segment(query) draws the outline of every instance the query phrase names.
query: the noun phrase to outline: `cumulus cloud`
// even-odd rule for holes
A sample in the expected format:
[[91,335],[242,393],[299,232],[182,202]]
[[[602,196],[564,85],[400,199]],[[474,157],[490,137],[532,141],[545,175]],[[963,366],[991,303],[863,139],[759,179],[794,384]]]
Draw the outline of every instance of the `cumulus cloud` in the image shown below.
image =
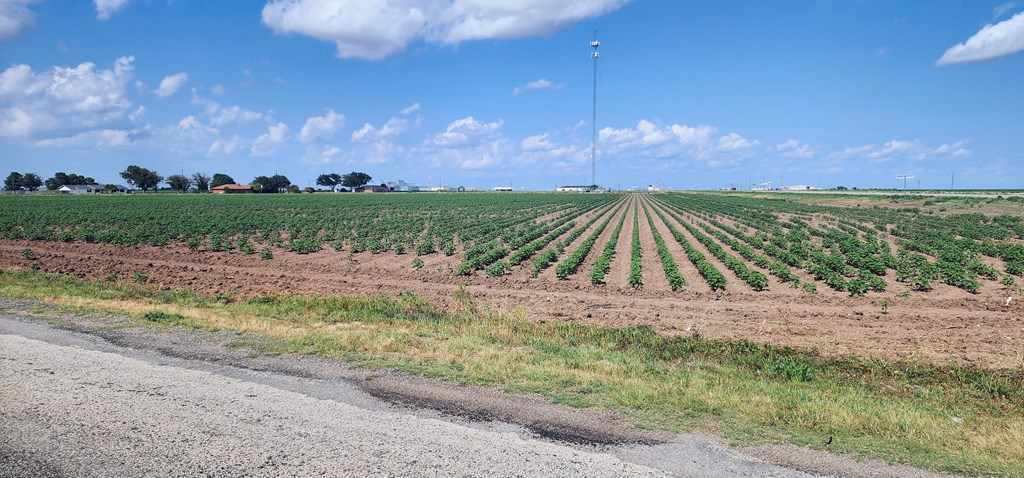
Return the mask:
[[827,159],[840,161],[845,160],[865,160],[872,163],[884,163],[896,160],[922,161],[929,160],[943,160],[968,156],[973,153],[967,148],[968,140],[965,139],[935,147],[926,146],[920,140],[898,140],[894,139],[877,146],[871,144],[847,147],[841,150],[835,151],[827,155]]
[[13,38],[19,35],[24,28],[34,26],[36,19],[34,13],[27,7],[38,0],[0,0],[0,40],[4,40]]
[[223,96],[226,94],[226,90],[224,86],[220,84],[214,84],[210,89],[213,93],[219,96]]
[[322,116],[309,117],[301,129],[298,137],[301,142],[308,143],[317,140],[330,139],[334,137],[336,133],[343,129],[345,125],[345,118],[343,115],[336,113],[332,110],[328,110],[326,114]]
[[1024,50],[1024,11],[1006,20],[994,25],[987,25],[963,43],[958,44],[948,49],[936,63],[939,66],[992,59],[1012,54]]
[[775,149],[784,156],[791,158],[809,159],[815,157],[815,151],[809,146],[794,139],[788,139],[785,143],[777,145]]
[[471,40],[496,39],[547,35],[579,20],[596,17],[618,9],[630,0],[527,0],[515,2],[488,2],[475,0],[270,0],[262,11],[262,22],[278,34],[298,33],[335,44],[338,57],[378,60],[405,49],[413,42],[420,41],[451,45]]
[[108,20],[112,14],[123,8],[128,4],[130,0],[93,0],[97,14],[97,18],[100,20]]
[[58,129],[94,128],[124,119],[132,105],[126,95],[126,85],[131,81],[134,57],[120,57],[111,69],[97,70],[95,64],[87,62],[74,67],[56,67],[44,72],[35,72],[28,65],[15,65],[0,73],[0,135],[9,137],[30,136],[43,131]]
[[268,132],[260,136],[254,141],[250,149],[251,156],[266,156],[271,154],[279,149],[280,145],[287,141],[289,137],[289,127],[284,123],[280,123],[268,127]]
[[362,128],[353,132],[350,140],[355,143],[366,143],[372,141],[400,135],[408,129],[410,123],[405,119],[396,117],[391,117],[382,127],[378,128],[369,123],[365,123]]
[[229,107],[218,107],[214,112],[210,114],[210,124],[216,127],[221,127],[233,124],[245,124],[260,120],[265,116],[262,113],[251,111],[236,105]]
[[416,102],[400,111],[402,115],[408,115],[420,110],[421,106],[418,102]]
[[478,144],[483,139],[491,136],[500,130],[503,124],[502,119],[496,122],[488,123],[479,122],[472,115],[464,118],[453,121],[447,127],[445,131],[435,136],[433,143],[438,146],[447,147],[453,147]]
[[542,78],[537,80],[529,82],[523,86],[519,86],[513,89],[513,95],[517,96],[531,90],[546,89],[553,89],[558,90],[562,89],[565,85],[556,85],[548,80]]
[[160,98],[165,98],[170,96],[177,92],[188,81],[188,77],[187,73],[182,72],[164,77],[159,86],[153,91],[156,96]]
[[245,147],[246,143],[237,133],[230,138],[226,139],[218,138],[212,143],[207,152],[207,155],[211,156],[220,154],[225,155],[230,155],[239,150]]
[[43,147],[65,148],[93,150],[96,149],[108,149],[126,146],[132,143],[132,138],[133,132],[126,130],[103,129],[82,132],[72,136],[41,140],[34,143],[38,146]]

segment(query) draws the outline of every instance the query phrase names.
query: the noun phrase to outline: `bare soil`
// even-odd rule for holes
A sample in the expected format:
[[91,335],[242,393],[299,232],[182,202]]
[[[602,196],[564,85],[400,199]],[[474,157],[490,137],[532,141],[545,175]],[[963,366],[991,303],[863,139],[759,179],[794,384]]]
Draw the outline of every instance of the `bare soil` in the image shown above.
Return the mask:
[[[768,291],[755,292],[744,286],[712,293],[697,286],[675,291],[646,285],[639,290],[628,287],[620,274],[628,272],[631,207],[617,253],[606,285],[592,285],[584,272],[565,281],[543,277],[531,280],[517,269],[531,266],[529,260],[505,277],[489,278],[482,275],[459,277],[453,271],[460,257],[437,254],[422,257],[425,267],[414,270],[411,255],[336,252],[329,248],[306,256],[278,250],[270,261],[233,252],[194,252],[183,245],[126,247],[98,244],[0,240],[0,268],[25,269],[31,263],[20,255],[22,249],[31,247],[41,270],[96,280],[129,281],[135,271],[145,271],[150,283],[159,287],[191,290],[207,294],[226,293],[240,300],[268,294],[359,295],[377,292],[399,293],[410,290],[440,303],[447,303],[461,284],[475,297],[499,308],[522,308],[533,321],[575,321],[599,325],[626,326],[648,325],[665,334],[699,333],[708,338],[744,338],[761,342],[818,348],[823,354],[851,354],[899,359],[919,359],[936,363],[959,362],[989,368],[1024,367],[1024,299],[995,282],[986,281],[979,295],[951,287],[937,287],[934,291],[901,297],[894,280],[890,291],[855,298],[820,285],[817,295],[804,294],[774,283]],[[659,263],[645,264],[645,281],[655,273],[665,277]],[[657,258],[653,244],[645,244],[644,254]],[[674,258],[683,270],[689,263],[684,255]],[[646,232],[646,218],[642,216],[641,229]]]

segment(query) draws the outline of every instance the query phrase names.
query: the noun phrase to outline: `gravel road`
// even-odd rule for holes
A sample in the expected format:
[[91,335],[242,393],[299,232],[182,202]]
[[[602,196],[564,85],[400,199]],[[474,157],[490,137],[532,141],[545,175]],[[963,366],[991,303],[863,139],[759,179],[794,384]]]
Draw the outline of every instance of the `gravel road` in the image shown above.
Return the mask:
[[[506,422],[471,420],[382,400],[348,380],[309,377],[314,373],[288,373],[240,368],[220,360],[186,358],[171,352],[173,345],[162,345],[162,350],[127,347],[103,337],[21,316],[0,316],[0,477],[27,476],[484,476],[594,476],[819,477],[761,461],[696,435],[673,435],[674,440],[653,444],[583,444],[547,439],[528,428]],[[892,476],[893,469],[881,469],[885,474],[858,476]],[[842,461],[832,466],[847,467],[852,463]],[[572,421],[572,412],[560,412]]]

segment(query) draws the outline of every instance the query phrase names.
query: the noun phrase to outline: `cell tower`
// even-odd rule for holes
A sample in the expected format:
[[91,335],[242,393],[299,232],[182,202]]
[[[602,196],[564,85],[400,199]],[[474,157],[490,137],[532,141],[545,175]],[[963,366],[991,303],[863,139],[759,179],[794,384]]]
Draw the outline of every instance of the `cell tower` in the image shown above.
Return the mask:
[[589,44],[593,49],[592,55],[593,61],[593,106],[592,129],[592,180],[591,189],[596,190],[596,153],[597,131],[596,125],[597,115],[597,67],[599,55],[598,50],[601,43],[597,40],[596,29],[594,32],[594,40]]

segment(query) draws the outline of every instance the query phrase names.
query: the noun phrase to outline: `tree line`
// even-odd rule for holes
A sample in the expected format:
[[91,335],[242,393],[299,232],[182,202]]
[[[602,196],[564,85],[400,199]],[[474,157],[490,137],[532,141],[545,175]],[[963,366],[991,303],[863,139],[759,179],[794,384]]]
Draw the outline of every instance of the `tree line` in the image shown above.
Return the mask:
[[[191,175],[177,174],[164,178],[155,171],[135,165],[129,165],[126,169],[118,174],[130,185],[144,192],[157,188],[161,182],[165,182],[170,189],[185,192],[194,188],[199,192],[207,192],[216,187],[237,183],[232,177],[223,173],[216,173],[211,176],[201,172],[196,172]],[[37,173],[27,173],[11,172],[4,181],[4,189],[8,191],[36,191],[45,185],[47,190],[55,191],[64,186],[75,185],[98,185],[94,178],[72,173],[58,172],[44,181]],[[329,187],[335,192],[340,185],[352,189],[363,186],[373,180],[371,176],[362,172],[352,172],[342,175],[335,173],[321,174],[317,180],[317,185]],[[272,176],[256,176],[250,184],[254,192],[268,193],[289,192],[300,192],[299,186],[295,185],[284,175],[276,174]],[[114,185],[106,185],[107,190],[116,189]],[[312,188],[305,188],[309,192],[313,192]]]

